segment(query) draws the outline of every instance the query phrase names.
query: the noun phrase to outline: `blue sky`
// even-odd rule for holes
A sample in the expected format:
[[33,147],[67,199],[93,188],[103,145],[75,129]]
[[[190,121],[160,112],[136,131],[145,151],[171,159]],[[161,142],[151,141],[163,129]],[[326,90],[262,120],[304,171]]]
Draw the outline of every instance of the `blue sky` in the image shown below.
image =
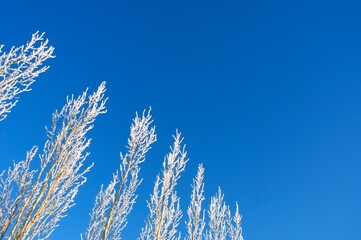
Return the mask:
[[47,62],[52,67],[37,80],[32,92],[23,94],[19,103],[6,120],[0,123],[0,168],[5,169],[15,160],[20,160],[33,145],[42,146],[45,140],[44,126],[50,124],[52,112],[63,105],[66,95],[79,94],[88,86],[93,91],[103,80],[107,80],[108,114],[99,117],[90,135],[93,139],[88,160],[95,163],[86,183],[76,198],[76,205],[61,222],[51,239],[79,239],[80,233],[85,231],[94,198],[101,184],[107,184],[119,163],[119,152],[124,150],[131,120],[136,112],[152,106],[158,137],[141,172],[144,181],[139,190],[139,197],[124,234],[124,239],[135,239],[147,213],[145,204],[176,128],[183,132],[190,159],[187,169],[180,180],[178,189],[183,207],[187,206],[191,180],[199,163],[204,163],[207,204],[220,185],[227,201],[231,205],[238,201],[243,218],[244,238],[250,240],[275,239],[279,240],[334,239],[361,240],[361,18],[359,1],[242,1],[107,1],[4,1],[1,5],[1,42],[8,47],[25,43],[36,30],[45,31],[55,49],[56,58]]

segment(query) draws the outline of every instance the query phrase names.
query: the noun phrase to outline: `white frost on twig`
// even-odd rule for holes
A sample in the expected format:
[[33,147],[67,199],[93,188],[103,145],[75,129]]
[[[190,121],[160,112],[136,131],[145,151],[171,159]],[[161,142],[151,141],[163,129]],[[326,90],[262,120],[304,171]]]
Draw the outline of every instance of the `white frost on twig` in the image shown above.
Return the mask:
[[100,191],[96,198],[93,210],[90,215],[90,222],[85,236],[87,240],[113,239],[111,240],[121,239],[121,232],[127,223],[127,217],[132,209],[137,197],[135,193],[142,180],[138,176],[140,169],[140,164],[144,162],[146,154],[156,140],[155,127],[150,127],[153,121],[149,110],[148,113],[143,112],[142,118],[136,115],[130,129],[130,136],[127,147],[128,151],[125,155],[120,154],[121,163],[120,170],[113,174],[113,179],[106,189],[104,190],[102,186]]
[[54,58],[53,52],[54,48],[48,45],[48,40],[43,39],[44,33],[40,34],[37,32],[32,35],[31,41],[19,47],[12,47],[8,53],[2,51],[3,45],[0,45],[0,117],[0,121],[4,120],[11,111],[11,110],[17,103],[19,94],[26,91],[31,91],[30,86],[35,82],[35,78],[45,71],[50,67],[46,66],[41,67],[44,61],[45,61],[49,58]]
[[179,198],[175,191],[175,187],[180,176],[180,173],[184,171],[187,162],[185,146],[181,146],[183,140],[180,133],[177,131],[174,137],[174,144],[171,148],[171,152],[166,156],[163,162],[163,166],[162,177],[157,176],[151,199],[148,203],[149,213],[146,225],[142,230],[140,237],[141,240],[171,240],[180,239],[180,234],[178,234],[177,226],[182,215],[182,212],[179,205]]

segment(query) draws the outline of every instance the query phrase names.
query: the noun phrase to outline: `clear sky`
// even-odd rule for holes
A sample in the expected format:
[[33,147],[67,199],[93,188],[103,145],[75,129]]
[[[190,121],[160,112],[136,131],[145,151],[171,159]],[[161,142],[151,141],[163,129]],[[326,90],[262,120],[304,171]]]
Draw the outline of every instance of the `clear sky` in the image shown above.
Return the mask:
[[0,123],[0,168],[5,169],[15,160],[21,160],[33,145],[42,146],[45,140],[44,126],[51,124],[51,113],[63,105],[67,94],[80,94],[87,86],[93,91],[103,80],[107,80],[108,113],[99,117],[91,134],[92,142],[88,163],[95,162],[86,185],[82,187],[76,199],[77,204],[60,223],[51,239],[79,239],[80,233],[85,231],[94,199],[102,183],[107,184],[119,164],[119,152],[124,150],[131,120],[136,112],[152,106],[159,141],[155,143],[142,169],[143,184],[140,188],[138,201],[123,235],[125,239],[136,239],[148,210],[145,205],[164,156],[172,142],[171,134],[178,128],[184,135],[190,161],[178,185],[183,208],[187,207],[191,180],[199,163],[204,163],[207,204],[220,185],[227,201],[231,205],[238,201],[243,218],[244,238],[248,240],[361,239],[361,1],[323,1],[313,0],[291,1],[233,0],[224,1],[200,0],[164,1],[91,1],[20,1],[2,1],[0,8],[0,42],[8,47],[25,43],[36,30],[45,31],[55,49],[56,58],[49,61],[51,68],[37,80],[32,92],[22,95],[19,103],[6,120]]

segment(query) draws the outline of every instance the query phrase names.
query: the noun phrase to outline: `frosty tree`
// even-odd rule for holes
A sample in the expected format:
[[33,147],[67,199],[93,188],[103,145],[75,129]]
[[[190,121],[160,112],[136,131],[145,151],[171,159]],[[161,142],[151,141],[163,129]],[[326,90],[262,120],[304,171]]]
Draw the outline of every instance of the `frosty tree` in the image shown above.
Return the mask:
[[[87,90],[78,97],[69,96],[62,109],[53,113],[51,126],[46,129],[47,139],[39,155],[37,146],[28,151],[24,160],[15,163],[0,175],[0,239],[48,239],[68,210],[75,205],[74,199],[80,188],[86,181],[86,176],[93,165],[85,162],[89,154],[86,150],[91,142],[86,135],[93,128],[94,122],[99,115],[106,113],[105,81],[103,82],[94,93],[89,94]],[[140,177],[141,165],[146,159],[146,155],[157,138],[150,110],[136,115],[130,128],[130,134],[126,146],[126,153],[120,155],[121,164],[115,172],[109,184],[102,186],[94,202],[87,229],[80,238],[89,240],[114,240],[122,238],[122,233],[128,222],[127,218],[136,202],[137,196],[136,191],[142,181]],[[177,183],[188,162],[186,149],[180,132],[176,131],[170,152],[164,157],[162,172],[156,178],[153,191],[147,204],[149,213],[138,239],[145,240],[170,240],[182,238],[178,228],[182,221],[181,200],[176,191]],[[224,196],[220,188],[215,196],[211,198],[209,208],[204,208],[204,167],[201,164],[191,186],[190,201],[187,211],[188,218],[185,222],[187,231],[183,240],[242,240],[241,216],[236,203],[235,214],[231,213],[229,206],[224,202]],[[29,90],[36,77],[47,70],[48,66],[42,66],[43,62],[49,58],[53,58],[53,47],[48,45],[48,40],[43,40],[43,34],[35,33],[26,45],[11,48],[8,53],[4,52],[0,57],[0,121],[4,119],[17,102],[19,94]],[[38,161],[39,168],[32,169],[32,161]]]

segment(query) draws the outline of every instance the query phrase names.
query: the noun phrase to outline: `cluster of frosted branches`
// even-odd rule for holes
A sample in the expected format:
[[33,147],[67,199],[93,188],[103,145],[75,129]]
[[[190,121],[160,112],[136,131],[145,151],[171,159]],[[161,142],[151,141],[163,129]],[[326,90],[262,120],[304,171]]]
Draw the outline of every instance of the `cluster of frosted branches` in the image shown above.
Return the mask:
[[26,91],[30,91],[31,84],[35,82],[35,78],[40,74],[44,72],[48,69],[48,66],[41,67],[44,61],[50,58],[54,58],[53,54],[54,48],[48,45],[48,40],[44,40],[43,37],[44,33],[40,34],[38,32],[33,34],[31,40],[25,45],[18,47],[12,47],[8,53],[2,51],[3,45],[0,45],[0,117],[0,121],[6,118],[7,115],[16,104],[17,100],[19,94]]
[[156,179],[154,188],[148,206],[150,212],[145,226],[140,235],[140,239],[144,240],[148,240],[152,239],[157,240],[167,240],[180,239],[177,229],[182,212],[179,206],[179,198],[175,191],[175,187],[180,176],[180,173],[184,171],[187,161],[185,147],[181,145],[183,140],[180,133],[177,132],[174,138],[174,144],[171,148],[171,152],[164,159],[163,165],[162,178],[158,175]]
[[[202,203],[205,199],[203,195],[204,189],[204,185],[203,181],[204,177],[204,169],[202,165],[199,165],[197,174],[193,181],[192,188],[191,201],[187,211],[189,220],[186,222],[187,228],[187,235],[185,240],[224,240],[228,239],[233,240],[243,240],[241,224],[241,217],[238,210],[238,204],[236,204],[236,212],[232,217],[231,211],[224,201],[224,196],[219,187],[217,194],[211,198],[211,202],[208,211],[208,222],[205,221],[204,209],[202,213]],[[207,226],[206,234],[202,233]]]
[[242,230],[240,225],[241,217],[238,211],[238,204],[236,204],[236,212],[233,217],[229,208],[224,201],[224,196],[219,187],[217,194],[211,198],[211,201],[208,212],[209,220],[208,224],[209,230],[207,230],[205,237],[206,240],[223,240],[227,239],[234,240],[243,240],[242,234]]
[[[59,220],[64,217],[67,210],[75,204],[74,200],[79,188],[86,180],[85,175],[92,166],[84,167],[84,162],[89,154],[85,151],[91,141],[86,137],[86,133],[93,128],[93,124],[97,116],[106,112],[105,105],[107,99],[103,97],[106,83],[102,83],[96,92],[88,96],[87,91],[78,97],[70,97],[63,108],[53,114],[52,125],[47,131],[48,138],[40,155],[39,167],[34,170],[31,165],[39,148],[33,147],[27,154],[25,160],[16,163],[7,171],[0,174],[0,239],[47,239],[58,225]],[[152,127],[152,118],[149,111],[140,117],[136,115],[131,126],[126,155],[120,154],[121,163],[112,180],[106,188],[101,187],[90,216],[90,222],[84,237],[88,240],[120,240],[122,231],[127,224],[127,218],[137,198],[136,191],[143,180],[139,178],[140,164],[144,162],[146,154],[156,140],[155,127]],[[145,225],[140,234],[139,240],[180,240],[181,236],[177,228],[182,215],[180,200],[175,190],[180,175],[185,169],[187,161],[185,148],[182,144],[181,134],[176,132],[173,146],[164,159],[162,174],[157,176],[151,197],[148,203],[149,213]],[[43,41],[43,34],[35,33],[25,46],[11,48],[10,52],[0,54],[0,121],[4,119],[15,105],[19,94],[30,89],[35,77],[49,68],[40,66],[46,59],[53,58],[53,47],[48,46],[48,40]],[[234,216],[224,201],[224,196],[220,189],[211,200],[207,217],[202,207],[204,188],[204,168],[200,164],[192,185],[191,201],[187,211],[188,218],[186,222],[187,232],[185,240],[242,240],[241,216],[238,211],[238,203]]]
[[52,125],[47,131],[48,139],[44,146],[43,152],[40,156],[40,166],[38,170],[31,170],[30,166],[38,148],[33,148],[27,155],[25,160],[15,164],[0,179],[0,239],[46,239],[55,229],[59,220],[65,216],[65,212],[75,204],[74,199],[80,186],[86,182],[85,173],[89,171],[90,167],[83,168],[84,162],[89,153],[84,152],[90,143],[90,139],[86,138],[86,133],[93,128],[93,124],[97,116],[106,112],[105,105],[106,101],[104,97],[105,83],[102,83],[96,92],[87,97],[87,90],[78,98],[70,97],[63,108],[53,114]]
[[[140,240],[166,240],[181,239],[180,234],[177,229],[182,213],[179,206],[179,198],[175,191],[175,187],[180,177],[180,173],[184,171],[187,161],[185,148],[181,146],[182,140],[181,136],[178,132],[174,137],[175,141],[170,153],[166,157],[163,163],[162,177],[157,176],[151,199],[148,203],[149,213],[145,226],[140,235]],[[241,225],[241,217],[238,211],[238,204],[236,207],[236,212],[233,216],[230,210],[223,200],[224,197],[220,189],[214,198],[212,197],[208,212],[208,223],[206,223],[204,211],[202,208],[202,203],[205,199],[204,194],[204,185],[203,181],[204,177],[204,169],[202,165],[199,165],[197,175],[193,180],[191,197],[191,201],[187,211],[188,216],[188,220],[186,221],[187,233],[185,240],[224,240],[228,239],[233,240],[243,240]],[[208,231],[203,233],[206,226]]]
[[[90,215],[91,219],[85,236],[86,240],[107,239],[120,240],[122,231],[127,223],[127,217],[131,210],[136,199],[135,191],[142,181],[137,177],[140,170],[139,164],[145,161],[145,155],[156,138],[154,127],[150,127],[152,120],[149,112],[145,115],[143,111],[143,117],[136,116],[131,127],[130,136],[128,140],[128,152],[125,156],[121,155],[122,162],[119,170],[113,175],[113,179],[106,189],[102,187],[96,198],[94,207]],[[177,132],[174,138],[174,143],[169,154],[167,154],[163,162],[162,176],[157,176],[151,198],[148,203],[149,213],[145,226],[142,230],[139,239],[144,240],[167,240],[180,239],[180,234],[177,229],[182,215],[180,208],[180,200],[175,191],[176,184],[185,168],[187,161],[185,148],[182,144],[181,134]],[[186,240],[242,240],[241,218],[236,205],[236,213],[232,216],[228,206],[223,201],[224,197],[220,189],[215,197],[212,197],[208,212],[209,221],[206,222],[205,210],[202,210],[202,203],[205,199],[204,194],[204,167],[199,164],[197,175],[193,180],[191,198],[191,202],[188,208],[187,232]],[[207,228],[206,233],[203,231]]]
[[113,180],[104,191],[103,186],[96,198],[93,210],[90,215],[90,221],[88,229],[85,235],[86,239],[90,240],[109,239],[121,239],[121,232],[127,223],[127,217],[130,212],[137,197],[135,193],[142,180],[138,176],[140,169],[140,164],[145,161],[145,155],[151,147],[151,144],[156,141],[155,127],[150,127],[153,121],[149,111],[146,115],[144,111],[141,118],[136,115],[130,129],[130,136],[127,147],[128,151],[125,155],[120,155],[121,162],[120,166],[120,170],[113,174]]

